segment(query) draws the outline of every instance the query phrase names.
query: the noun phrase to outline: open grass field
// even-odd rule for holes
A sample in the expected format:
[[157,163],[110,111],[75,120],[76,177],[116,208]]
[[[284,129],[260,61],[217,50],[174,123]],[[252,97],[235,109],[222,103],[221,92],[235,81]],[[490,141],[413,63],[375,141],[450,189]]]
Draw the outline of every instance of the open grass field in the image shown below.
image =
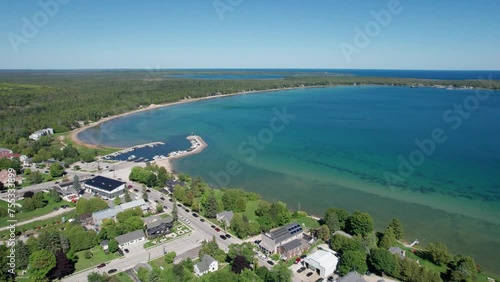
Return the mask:
[[91,267],[96,266],[104,262],[106,262],[115,259],[119,257],[119,255],[115,254],[107,254],[102,250],[100,246],[96,246],[90,250],[93,254],[92,258],[88,259],[85,258],[85,254],[86,250],[81,251],[74,254],[78,257],[78,260],[75,265],[75,272],[77,272]]

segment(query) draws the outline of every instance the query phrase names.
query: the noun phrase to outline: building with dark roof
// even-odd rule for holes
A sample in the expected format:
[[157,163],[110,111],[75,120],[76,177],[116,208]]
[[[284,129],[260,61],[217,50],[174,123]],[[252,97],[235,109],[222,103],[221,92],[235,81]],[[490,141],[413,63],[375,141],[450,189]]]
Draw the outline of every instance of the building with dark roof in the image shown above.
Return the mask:
[[307,243],[306,243],[299,239],[295,239],[282,245],[277,248],[277,253],[279,253],[280,254],[282,259],[287,260],[302,255],[302,254],[307,247]]
[[216,214],[216,219],[221,222],[225,222],[224,223],[228,228],[230,225],[230,223],[234,215],[233,211],[223,211],[223,212]]
[[125,187],[125,182],[120,181],[105,177],[101,176],[97,176],[93,178],[85,181],[84,184],[86,188],[91,190],[92,192],[108,198],[114,198],[123,194]]
[[263,251],[272,254],[277,252],[278,247],[283,245],[296,239],[301,239],[303,232],[303,230],[299,223],[294,222],[284,226],[271,231],[262,235],[262,239],[259,245]]
[[151,239],[170,233],[170,229],[173,227],[174,223],[174,219],[171,217],[167,217],[162,219],[150,222],[146,224],[146,235],[147,235],[149,239]]
[[398,247],[391,246],[388,250],[390,253],[398,255],[400,258],[404,259],[405,257],[405,251]]

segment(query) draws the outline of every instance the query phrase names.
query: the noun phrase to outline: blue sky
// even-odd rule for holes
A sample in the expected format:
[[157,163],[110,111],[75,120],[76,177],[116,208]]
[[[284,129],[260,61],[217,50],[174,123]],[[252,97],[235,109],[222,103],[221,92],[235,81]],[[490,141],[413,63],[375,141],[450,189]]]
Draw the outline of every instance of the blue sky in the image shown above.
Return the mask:
[[[475,69],[500,70],[500,0],[471,1],[443,0],[439,1],[383,0],[350,1],[330,0],[185,0],[181,1],[69,0],[10,1],[3,0],[0,15],[0,69],[161,68],[347,68],[386,69]],[[369,44],[355,44],[355,36],[360,33],[367,34],[366,26],[375,28],[369,37]],[[391,18],[385,26],[375,20],[372,13],[383,10],[390,14]],[[38,3],[57,3],[57,11],[49,15]],[[391,13],[387,7],[399,3],[398,12]],[[24,26],[32,25],[38,30],[30,33]],[[216,6],[230,10],[217,12]]]

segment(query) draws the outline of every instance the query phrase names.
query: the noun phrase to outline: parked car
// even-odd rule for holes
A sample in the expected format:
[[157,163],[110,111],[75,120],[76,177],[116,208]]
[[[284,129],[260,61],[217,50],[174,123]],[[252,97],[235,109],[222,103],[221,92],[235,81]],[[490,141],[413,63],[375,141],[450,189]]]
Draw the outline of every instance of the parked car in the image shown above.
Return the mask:
[[128,185],[129,190],[130,188],[134,188],[133,187],[132,185]]
[[134,192],[139,192],[139,190],[137,189],[133,189]]
[[198,217],[198,214],[194,213],[191,214],[195,217]]
[[191,211],[189,209],[185,208],[184,210],[189,213]]
[[334,281],[334,277],[333,276],[329,276],[327,279],[328,282],[333,282]]
[[299,257],[302,259],[303,259],[307,257],[308,256],[304,254]]
[[297,272],[297,273],[301,273],[306,270],[306,267],[302,267],[298,269]]
[[164,201],[166,199],[164,197],[160,197],[160,199]]
[[168,208],[165,204],[163,207],[164,209],[168,209]]
[[215,225],[211,225],[211,228],[215,229],[217,227]]
[[182,207],[182,205],[181,204],[177,204],[178,207]]
[[108,272],[108,274],[112,274],[118,271],[116,270],[118,269],[110,269]]
[[229,238],[227,239],[231,238],[231,235],[230,234],[225,234],[226,238]]
[[272,260],[268,260],[267,263],[271,265],[274,265],[274,262]]
[[317,282],[321,282],[325,280],[323,278],[319,278],[315,281]]
[[102,263],[97,266],[98,269],[102,268],[106,266],[106,263]]
[[147,189],[146,192],[150,193],[152,191],[149,189]]
[[128,249],[124,249],[125,253],[129,253],[129,250]]
[[215,230],[216,232],[220,232],[221,231],[220,228],[216,227]]
[[57,181],[56,180],[55,184],[59,184],[61,182]]
[[202,222],[204,222],[206,221],[202,218],[200,218],[201,223]]
[[221,234],[220,237],[221,239],[226,240],[227,239],[225,235]]
[[313,275],[313,272],[308,272],[306,275],[306,277],[309,277]]
[[173,199],[171,198],[168,199],[170,200],[168,201],[173,202]]
[[299,258],[297,258],[294,262],[294,264],[298,264],[301,260],[300,256]]

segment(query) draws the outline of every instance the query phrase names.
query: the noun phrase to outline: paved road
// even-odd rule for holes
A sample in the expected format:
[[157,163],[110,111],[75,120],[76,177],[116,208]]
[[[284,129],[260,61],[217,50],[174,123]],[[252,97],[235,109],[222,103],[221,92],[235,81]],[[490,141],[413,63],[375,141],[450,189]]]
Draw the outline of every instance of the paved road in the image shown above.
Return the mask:
[[[191,234],[186,236],[146,250],[139,246],[130,248],[130,253],[121,258],[113,260],[104,267],[100,269],[95,268],[67,277],[62,281],[78,281],[85,282],[89,273],[94,272],[106,272],[113,268],[121,272],[132,268],[138,263],[144,263],[164,255],[164,252],[174,251],[180,255],[200,246],[202,241],[211,239],[215,235],[220,248],[227,251],[230,244],[239,244],[244,242],[237,238],[233,238],[225,240],[220,239],[221,232],[217,232],[209,226],[213,224],[207,221],[203,222],[181,208],[178,208],[178,215],[190,220],[190,226],[195,230]],[[167,206],[167,211],[171,212],[174,204],[168,200],[169,197],[151,188],[149,195],[149,201],[158,200],[160,204]],[[160,200],[162,196],[166,200]],[[139,187],[137,184],[133,187]]]
[[[47,219],[54,217],[63,213],[68,212],[75,209],[74,207],[72,207],[64,209],[60,208],[59,210],[46,214],[42,216],[36,217],[29,220],[24,221],[16,223],[16,227],[18,227],[27,224],[31,222]],[[1,231],[9,229],[9,226],[4,227],[0,228],[0,232]]]

